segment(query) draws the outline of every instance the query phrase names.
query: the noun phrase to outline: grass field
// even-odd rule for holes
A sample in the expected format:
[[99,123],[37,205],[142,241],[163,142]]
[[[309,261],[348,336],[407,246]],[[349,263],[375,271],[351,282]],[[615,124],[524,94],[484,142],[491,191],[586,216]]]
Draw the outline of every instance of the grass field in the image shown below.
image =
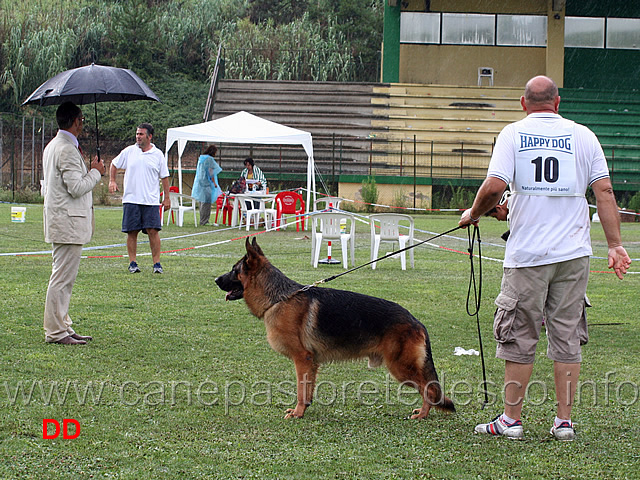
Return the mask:
[[[245,231],[169,226],[162,230],[164,275],[152,275],[148,244],[139,245],[141,274],[128,274],[124,233],[120,232],[121,208],[96,208],[96,233],[89,247],[111,246],[88,251],[81,263],[70,312],[78,333],[95,337],[89,345],[74,347],[45,344],[42,326],[44,298],[51,267],[50,254],[0,256],[0,305],[3,332],[0,336],[0,478],[58,479],[62,478],[175,479],[217,478],[342,479],[637,479],[640,461],[639,362],[640,329],[638,261],[622,282],[606,271],[606,244],[599,224],[592,229],[594,256],[588,294],[594,307],[589,309],[590,341],[583,351],[584,361],[574,416],[579,438],[569,443],[550,441],[548,432],[555,413],[552,370],[543,334],[523,416],[526,440],[519,442],[473,435],[473,426],[501,412],[503,363],[495,358],[492,331],[493,301],[500,288],[501,262],[505,245],[499,237],[506,226],[490,218],[481,221],[484,260],[480,317],[489,386],[489,405],[483,409],[482,374],[479,356],[453,356],[455,346],[479,350],[475,317],[468,317],[465,307],[469,277],[466,230],[433,242],[448,249],[425,245],[416,250],[416,269],[401,271],[398,260],[381,261],[375,271],[367,267],[336,279],[328,287],[352,290],[393,300],[408,308],[429,329],[435,363],[446,393],[456,402],[458,413],[449,415],[433,410],[427,421],[406,420],[419,399],[410,389],[400,389],[384,368],[369,370],[365,361],[322,366],[317,396],[303,420],[283,420],[285,409],[295,404],[293,364],[269,348],[262,323],[250,315],[243,301],[225,303],[224,294],[213,281],[244,253],[244,240],[215,243],[243,236]],[[258,241],[271,261],[285,273],[305,285],[342,271],[341,266],[310,267],[310,241],[292,229],[258,235]],[[10,222],[10,204],[0,204],[0,253],[47,251],[51,247],[43,242],[41,205],[27,205],[26,224]],[[457,225],[457,215],[416,216],[417,237],[422,240]],[[43,439],[43,419],[75,419],[82,428],[76,439]],[[632,258],[640,258],[640,223],[623,225],[623,239]],[[356,264],[369,260],[369,226],[357,224]]]

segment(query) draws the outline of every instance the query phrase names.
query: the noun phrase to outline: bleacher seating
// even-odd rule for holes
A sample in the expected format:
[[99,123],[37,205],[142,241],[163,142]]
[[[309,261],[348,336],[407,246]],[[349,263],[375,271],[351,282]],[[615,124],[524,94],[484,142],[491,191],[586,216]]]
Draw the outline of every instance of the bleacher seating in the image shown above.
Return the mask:
[[522,89],[497,87],[472,87],[433,85],[393,84],[379,86],[373,91],[386,94],[372,100],[385,109],[375,112],[380,115],[387,114],[387,118],[373,121],[373,125],[383,130],[376,140],[384,139],[388,143],[375,143],[374,148],[387,154],[377,158],[378,163],[395,164],[405,161],[403,157],[408,156],[408,164],[412,163],[415,137],[415,152],[419,156],[417,174],[449,178],[481,178],[485,176],[495,139],[504,126],[525,117],[519,102]]
[[[314,150],[317,168],[325,172],[354,174],[413,175],[413,157],[417,154],[416,174],[434,177],[480,179],[485,176],[495,139],[504,126],[525,116],[520,104],[521,87],[461,86],[401,84],[340,84],[333,82],[280,82],[223,80],[214,107],[214,118],[241,110],[247,110],[274,121],[312,132],[314,142]],[[602,143],[615,184],[640,185],[640,92],[598,91],[583,89],[561,89],[560,114],[590,127]],[[305,172],[306,158],[291,147],[275,146],[260,151],[261,166],[272,172]],[[231,147],[225,146],[220,154],[233,165],[251,152],[244,146]]]
[[602,145],[607,158],[614,186],[624,184],[627,188],[630,184],[640,186],[640,92],[618,91],[606,91],[583,89],[560,89],[561,98],[560,111],[563,116],[588,126],[598,137]]

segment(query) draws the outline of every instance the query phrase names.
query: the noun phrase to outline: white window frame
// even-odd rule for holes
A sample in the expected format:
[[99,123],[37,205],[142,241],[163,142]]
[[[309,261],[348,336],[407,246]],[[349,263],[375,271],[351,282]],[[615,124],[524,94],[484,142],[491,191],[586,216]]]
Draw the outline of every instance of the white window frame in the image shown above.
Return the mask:
[[[455,13],[442,13],[442,44],[457,45],[495,46],[495,14],[477,14]],[[489,33],[490,38],[485,41],[478,41],[478,32],[477,23],[475,29],[476,39],[470,39],[464,34],[467,32],[473,32],[474,20],[477,22],[482,21],[484,23],[491,23],[492,26]],[[456,23],[462,26],[461,35],[455,35],[456,39],[448,36],[448,28],[453,27]]]
[[[605,17],[565,17],[565,47],[578,48],[604,48],[605,36]],[[578,36],[582,34],[591,35],[598,40],[587,42],[578,42],[572,40],[572,35]]]
[[[547,44],[547,17],[539,15],[516,15],[498,14],[496,25],[496,45],[505,46],[545,47]],[[534,25],[538,30],[542,29],[542,40],[531,34],[532,28],[530,27],[538,21],[538,25]],[[505,40],[506,30],[517,28],[515,35],[507,35],[511,38]],[[514,40],[509,40],[515,38]]]
[[[633,50],[640,49],[640,18],[615,18],[611,17],[607,18],[606,47],[608,49],[631,49]],[[625,33],[631,32],[631,35],[625,35],[632,38],[632,42],[628,43],[622,42],[615,37],[621,26]],[[623,32],[623,38],[625,36]]]

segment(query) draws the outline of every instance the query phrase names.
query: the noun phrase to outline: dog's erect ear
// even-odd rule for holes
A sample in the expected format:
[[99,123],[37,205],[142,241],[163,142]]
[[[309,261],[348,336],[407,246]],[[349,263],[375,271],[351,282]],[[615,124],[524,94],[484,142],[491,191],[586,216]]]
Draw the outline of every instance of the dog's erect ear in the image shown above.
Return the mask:
[[264,254],[257,242],[257,239],[254,237],[252,240],[252,246],[256,251],[258,254],[263,255],[265,255]]
[[262,251],[257,243],[254,238],[252,243],[247,238],[246,243],[246,247],[247,253],[244,258],[244,265],[248,270],[252,270],[258,267],[264,257]]
[[253,255],[256,256],[260,255],[264,256],[264,253],[262,251],[255,238],[253,238],[251,242],[247,237],[245,244],[246,250],[249,255]]

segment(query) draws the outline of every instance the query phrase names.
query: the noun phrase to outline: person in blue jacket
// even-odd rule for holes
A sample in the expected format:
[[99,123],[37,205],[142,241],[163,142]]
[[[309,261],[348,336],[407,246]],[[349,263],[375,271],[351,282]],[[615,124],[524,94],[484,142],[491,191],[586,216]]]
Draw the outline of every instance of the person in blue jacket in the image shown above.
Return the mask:
[[199,158],[196,171],[192,193],[192,197],[201,202],[200,211],[200,226],[206,225],[209,221],[211,210],[211,204],[216,202],[217,198],[222,192],[219,186],[218,175],[222,170],[213,157],[217,152],[217,147],[211,144]]

